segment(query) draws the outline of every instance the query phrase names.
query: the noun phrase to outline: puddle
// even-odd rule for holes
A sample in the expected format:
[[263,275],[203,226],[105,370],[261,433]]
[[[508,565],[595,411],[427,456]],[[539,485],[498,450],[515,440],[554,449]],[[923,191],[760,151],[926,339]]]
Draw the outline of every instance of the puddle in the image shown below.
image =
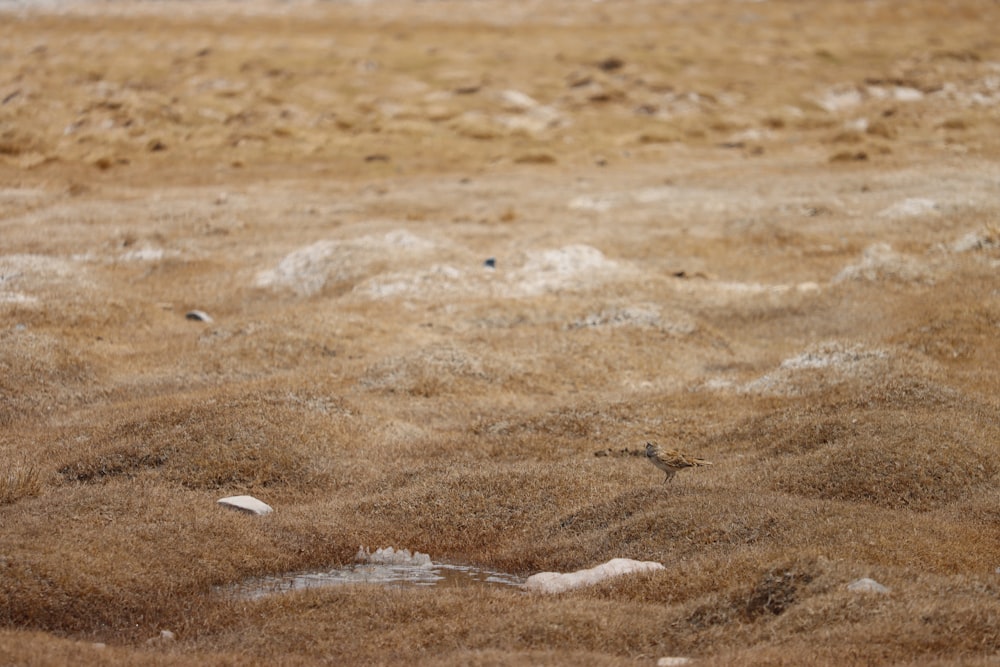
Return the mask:
[[273,594],[329,586],[356,584],[377,584],[395,587],[427,587],[440,586],[457,587],[480,586],[503,586],[520,588],[524,583],[525,579],[516,575],[465,565],[432,562],[427,555],[418,553],[411,555],[407,550],[395,551],[391,548],[371,554],[364,550],[359,551],[357,563],[325,571],[294,573],[256,578],[224,589],[237,597],[248,599],[257,599]]

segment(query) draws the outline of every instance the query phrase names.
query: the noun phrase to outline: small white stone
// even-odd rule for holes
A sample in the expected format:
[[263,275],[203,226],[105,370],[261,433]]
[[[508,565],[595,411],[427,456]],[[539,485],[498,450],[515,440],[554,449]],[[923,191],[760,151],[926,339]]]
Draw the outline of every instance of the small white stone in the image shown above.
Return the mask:
[[897,101],[908,102],[917,101],[923,99],[924,95],[922,91],[911,87],[903,86],[897,86],[893,92],[893,96]]
[[847,590],[854,592],[859,592],[883,594],[888,594],[891,589],[870,578],[860,578],[847,585]]
[[505,108],[511,111],[526,111],[540,105],[536,100],[522,92],[515,90],[507,90],[500,93],[500,98]]
[[693,661],[691,658],[680,656],[661,657],[657,662],[657,667],[669,667],[689,664]]
[[223,498],[218,500],[218,504],[234,509],[257,515],[265,515],[272,512],[273,508],[261,501],[251,496],[242,495],[244,496],[235,496]]
[[185,318],[189,320],[211,323],[213,320],[208,314],[203,311],[199,310],[191,310],[185,314]]

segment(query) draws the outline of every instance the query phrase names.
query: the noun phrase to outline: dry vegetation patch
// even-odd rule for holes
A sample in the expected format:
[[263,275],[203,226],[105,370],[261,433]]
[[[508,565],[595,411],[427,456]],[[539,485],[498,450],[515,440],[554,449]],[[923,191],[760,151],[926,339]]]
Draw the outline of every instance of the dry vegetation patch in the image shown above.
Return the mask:
[[[1000,9],[986,3],[730,2],[431,2],[94,3],[0,9],[0,474],[0,664],[632,664],[685,655],[703,664],[986,664],[1000,653],[997,595],[1000,295],[997,217]],[[547,597],[507,587],[341,585],[244,600],[232,588],[261,576],[349,567],[360,546],[421,550],[437,561],[521,575],[588,568],[617,557],[660,562],[665,568]],[[714,462],[665,481],[642,454],[649,439]],[[275,507],[269,516],[240,515],[215,504],[220,497],[247,493]],[[888,588],[880,594],[847,588],[865,576]]]

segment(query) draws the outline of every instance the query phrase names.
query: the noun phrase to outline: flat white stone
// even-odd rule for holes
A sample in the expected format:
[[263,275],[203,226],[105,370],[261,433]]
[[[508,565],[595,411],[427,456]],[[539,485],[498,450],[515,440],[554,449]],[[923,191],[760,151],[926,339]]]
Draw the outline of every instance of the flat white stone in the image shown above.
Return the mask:
[[533,575],[527,579],[524,586],[526,590],[545,593],[558,593],[584,586],[592,585],[609,578],[637,572],[646,572],[664,569],[662,564],[650,561],[639,561],[628,559],[616,558],[596,567],[569,573],[544,572]]
[[261,501],[251,496],[244,495],[242,496],[235,496],[223,498],[218,500],[218,504],[234,509],[257,515],[265,515],[272,512],[273,508]]
[[886,594],[890,592],[889,588],[870,578],[860,578],[848,584],[847,589],[853,592],[864,592],[871,593]]

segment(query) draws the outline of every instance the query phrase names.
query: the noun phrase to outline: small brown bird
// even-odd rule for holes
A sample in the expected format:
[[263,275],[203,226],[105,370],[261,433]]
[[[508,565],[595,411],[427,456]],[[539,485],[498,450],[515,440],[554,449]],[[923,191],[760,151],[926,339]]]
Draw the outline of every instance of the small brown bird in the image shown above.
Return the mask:
[[646,445],[646,456],[653,465],[666,473],[664,483],[670,481],[679,469],[712,465],[712,463],[703,459],[692,457],[674,450],[665,449],[649,441]]

